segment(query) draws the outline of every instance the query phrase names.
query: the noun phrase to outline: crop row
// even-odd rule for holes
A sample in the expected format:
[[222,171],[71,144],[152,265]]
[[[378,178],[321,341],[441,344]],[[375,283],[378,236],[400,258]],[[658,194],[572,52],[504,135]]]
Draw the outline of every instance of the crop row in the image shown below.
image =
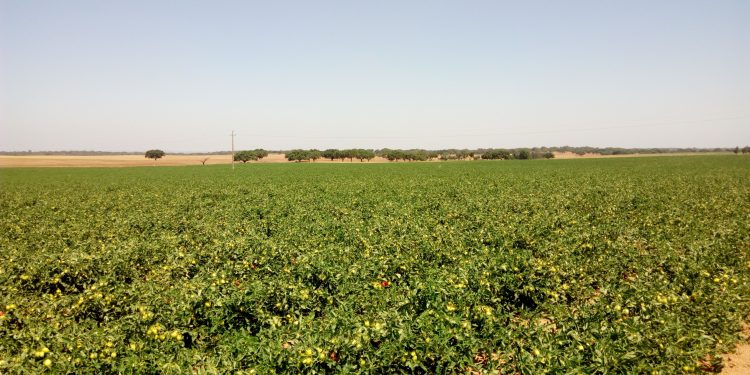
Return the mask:
[[750,310],[750,167],[739,158],[697,156],[680,158],[423,164],[308,164],[242,165],[233,172],[222,166],[169,168],[4,170],[0,198],[0,372],[36,372],[45,369],[74,373],[129,372],[352,373],[478,373],[498,370],[502,373],[621,373],[716,371],[721,368],[721,354],[735,344],[740,323]]

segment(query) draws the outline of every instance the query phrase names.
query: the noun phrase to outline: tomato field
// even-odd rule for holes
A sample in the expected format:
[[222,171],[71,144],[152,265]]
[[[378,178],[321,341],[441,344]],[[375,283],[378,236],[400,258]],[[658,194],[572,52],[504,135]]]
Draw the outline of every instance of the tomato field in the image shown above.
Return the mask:
[[720,371],[722,354],[735,346],[741,323],[750,310],[750,159],[735,155],[606,159],[356,164],[261,164],[185,167],[0,169],[0,373],[58,372],[63,373],[489,373],[680,373]]

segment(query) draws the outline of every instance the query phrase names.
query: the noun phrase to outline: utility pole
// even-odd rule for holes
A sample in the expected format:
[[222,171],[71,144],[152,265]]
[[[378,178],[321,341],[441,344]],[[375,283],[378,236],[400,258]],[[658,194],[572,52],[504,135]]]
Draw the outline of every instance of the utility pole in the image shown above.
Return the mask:
[[230,133],[231,138],[231,142],[232,160],[232,167],[233,171],[235,167],[234,164],[234,159],[235,154],[234,149],[234,138],[236,134],[235,133],[233,129],[231,135]]

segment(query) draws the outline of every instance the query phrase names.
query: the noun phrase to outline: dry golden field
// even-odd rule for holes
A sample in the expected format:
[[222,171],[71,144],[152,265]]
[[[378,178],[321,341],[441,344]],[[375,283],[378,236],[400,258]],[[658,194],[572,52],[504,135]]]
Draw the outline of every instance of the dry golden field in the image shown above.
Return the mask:
[[[191,155],[178,154],[174,155],[169,154],[155,162],[140,155],[128,155],[87,155],[83,156],[67,155],[27,155],[22,156],[0,155],[0,168],[5,167],[111,167],[156,166],[170,166],[201,165],[202,161],[206,160],[206,164],[231,164],[231,158],[230,154],[218,155],[203,155],[199,154]],[[556,159],[620,158],[625,157],[696,155],[702,155],[707,153],[669,154],[644,154],[610,155],[590,154],[580,155],[570,152],[554,152]],[[260,161],[250,163],[284,163],[288,162],[282,153],[272,153]],[[361,163],[356,158],[352,161],[347,160],[343,162],[339,160],[331,161],[327,159],[319,159],[314,163]],[[376,157],[368,163],[381,163],[388,162],[386,158]]]

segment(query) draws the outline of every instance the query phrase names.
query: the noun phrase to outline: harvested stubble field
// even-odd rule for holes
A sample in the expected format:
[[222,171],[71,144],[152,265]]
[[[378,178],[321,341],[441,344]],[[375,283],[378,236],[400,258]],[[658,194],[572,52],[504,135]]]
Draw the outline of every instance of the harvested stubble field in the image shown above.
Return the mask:
[[[23,155],[19,156],[13,155],[0,155],[0,167],[123,167],[146,166],[190,166],[203,165],[204,159],[206,165],[223,164],[230,164],[232,160],[231,154],[220,155],[210,154],[203,155],[197,154],[193,155],[179,154],[172,155],[168,154],[156,162],[141,155],[133,155],[125,154],[123,155]],[[283,153],[271,153],[265,158],[249,163],[288,163]],[[314,163],[343,163],[339,160],[331,161],[327,159],[320,159]],[[389,161],[381,157],[375,157],[370,163],[387,162]],[[348,160],[342,161],[348,163],[352,162],[361,163],[356,158],[352,161]]]
[[677,157],[531,161],[483,161],[446,163],[242,164],[233,172],[227,166],[102,169],[98,168],[2,169],[0,178],[0,373],[36,372],[99,373],[105,372],[374,373],[663,373],[719,371],[723,353],[733,348],[750,306],[750,162],[738,156]]
[[[232,160],[231,154],[218,155],[214,154],[168,154],[156,162],[141,155],[124,154],[120,155],[35,155],[0,155],[0,167],[123,167],[146,166],[189,166],[202,165],[204,160],[206,165],[223,164],[230,164]],[[682,154],[634,154],[612,155],[589,154],[581,155],[570,152],[555,152],[555,159],[606,158],[676,156],[696,156],[701,155],[696,153]],[[266,157],[257,161],[251,161],[250,164],[261,163],[289,163],[283,153],[271,153]],[[321,158],[313,163],[362,163],[356,159],[332,160]],[[366,163],[389,163],[388,159],[377,156]],[[439,162],[435,159],[431,161]]]
[[122,155],[23,155],[19,156],[15,155],[0,155],[0,167],[119,167],[152,166],[156,165],[162,166],[202,165],[202,161],[206,160],[206,165],[231,163],[231,155],[167,155],[156,162],[141,155],[124,154]]

